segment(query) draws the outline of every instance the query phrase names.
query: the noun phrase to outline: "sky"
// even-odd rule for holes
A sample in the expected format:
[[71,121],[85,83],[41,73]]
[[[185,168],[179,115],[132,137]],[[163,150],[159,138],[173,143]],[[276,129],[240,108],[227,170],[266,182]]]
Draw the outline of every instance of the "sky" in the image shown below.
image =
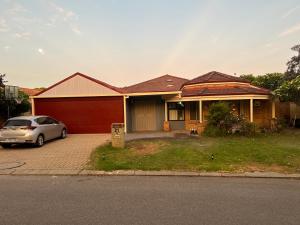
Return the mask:
[[211,71],[217,71],[233,75],[248,74],[262,74],[274,72],[284,72],[286,68],[286,63],[295,53],[289,48],[300,43],[300,0],[253,0],[249,1],[239,0],[97,0],[72,0],[67,1],[25,0],[21,1],[7,0],[0,0],[0,73],[6,73],[9,84],[24,87],[47,87],[76,72],[80,72],[116,86],[126,86],[166,74],[189,78],[193,78]]

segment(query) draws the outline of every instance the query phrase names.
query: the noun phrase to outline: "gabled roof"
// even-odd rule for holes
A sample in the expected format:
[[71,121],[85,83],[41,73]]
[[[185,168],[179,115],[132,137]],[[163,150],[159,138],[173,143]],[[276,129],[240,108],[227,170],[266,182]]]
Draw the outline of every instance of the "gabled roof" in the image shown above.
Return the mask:
[[237,82],[248,83],[250,82],[246,80],[239,77],[237,77],[229,75],[215,71],[211,71],[213,72],[210,72],[195,78],[185,83],[185,85],[195,84],[200,83],[209,83],[226,82]]
[[104,82],[103,82],[91,77],[78,72],[76,72],[76,73],[62,80],[47,88],[43,90],[35,95],[36,96],[40,95],[47,91],[48,91],[65,82],[77,76],[79,76],[94,82],[100,85],[110,89],[117,92],[121,94],[123,89],[115,87]]
[[179,91],[181,87],[184,83],[188,81],[187,79],[174,76],[170,75],[167,74],[150,80],[133,85],[126,87],[123,88],[124,92],[127,93],[137,93],[156,92],[170,92]]

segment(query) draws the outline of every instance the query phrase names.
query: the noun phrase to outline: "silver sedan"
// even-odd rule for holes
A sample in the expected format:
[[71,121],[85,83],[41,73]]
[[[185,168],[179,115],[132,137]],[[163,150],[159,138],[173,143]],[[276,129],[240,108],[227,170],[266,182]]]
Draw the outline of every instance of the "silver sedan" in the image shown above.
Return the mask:
[[25,144],[23,143],[33,144],[38,147],[43,146],[44,142],[50,140],[57,138],[65,138],[67,135],[67,129],[65,124],[47,116],[19,116],[21,117],[16,117],[8,119],[4,124],[4,125],[0,130],[0,144],[3,148],[7,148],[14,144]]

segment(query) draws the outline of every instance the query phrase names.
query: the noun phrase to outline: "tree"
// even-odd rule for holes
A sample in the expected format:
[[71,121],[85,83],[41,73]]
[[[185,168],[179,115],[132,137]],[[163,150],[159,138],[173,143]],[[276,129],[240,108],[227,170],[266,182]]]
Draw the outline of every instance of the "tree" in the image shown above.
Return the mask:
[[288,66],[287,70],[285,74],[285,79],[289,81],[296,78],[296,77],[300,76],[300,45],[296,45],[291,48],[292,50],[297,52],[299,54],[295,56],[294,56],[288,61],[287,66]]
[[284,74],[280,73],[266,73],[268,74],[255,76],[251,74],[247,75],[241,75],[241,78],[248,80],[251,84],[274,91],[282,85],[284,81]]
[[242,75],[239,77],[243,78],[243,79],[248,81],[252,84],[256,81],[257,77],[252,74],[244,74],[246,75]]
[[5,96],[4,89],[5,85],[3,85],[7,82],[5,79],[5,74],[0,74],[0,117],[5,118],[7,118],[8,114],[8,108],[10,112],[10,116],[17,116],[30,110],[30,107],[29,96],[23,92],[19,91],[19,95],[22,100],[22,101],[19,105],[14,99],[10,100],[6,99]]
[[290,49],[297,52],[299,54],[297,55],[292,57],[290,61],[288,61],[287,65],[288,67],[286,72],[284,76],[285,81],[282,84],[282,85],[275,90],[275,94],[278,96],[281,101],[288,101],[293,102],[299,105],[300,105],[300,45],[296,45]]
[[262,76],[258,76],[254,84],[261,87],[268,89],[273,91],[280,87],[283,84],[284,80],[284,74],[280,73],[268,73]]
[[293,102],[299,105],[300,105],[300,76],[297,76],[295,79],[286,81],[276,90],[275,89],[275,94],[279,97],[281,101],[288,101]]
[[5,80],[5,78],[6,74],[1,74],[0,72],[0,87],[4,88],[3,87],[6,85],[4,83],[8,82]]

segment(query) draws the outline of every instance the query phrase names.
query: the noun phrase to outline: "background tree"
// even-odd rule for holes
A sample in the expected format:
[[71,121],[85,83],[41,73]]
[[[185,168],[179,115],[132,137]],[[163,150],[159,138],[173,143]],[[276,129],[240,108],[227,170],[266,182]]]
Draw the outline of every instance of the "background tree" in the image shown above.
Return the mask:
[[0,87],[4,88],[5,84],[7,81],[5,79],[6,74],[1,74],[0,72]]
[[31,107],[29,100],[29,96],[23,92],[21,91],[19,91],[19,98],[22,99],[21,103],[18,104],[14,99],[9,100],[5,98],[5,94],[4,89],[6,81],[7,82],[5,78],[6,75],[4,74],[0,74],[0,121],[1,123],[1,118],[3,119],[7,118],[8,113],[8,109],[9,107],[10,115],[11,116],[18,116],[21,114],[29,111]]
[[300,76],[297,76],[296,78],[289,81],[285,81],[279,88],[275,90],[275,94],[278,96],[281,101],[286,101],[293,102],[299,105],[300,105]]
[[257,77],[252,74],[246,74],[244,75],[240,75],[240,77],[248,81],[252,84],[254,84],[257,78]]
[[288,61],[287,65],[288,67],[284,77],[285,80],[281,86],[276,90],[275,89],[275,94],[278,96],[281,101],[288,101],[293,102],[299,105],[300,105],[300,45],[295,45],[295,46],[291,48],[293,50],[297,52],[297,55],[292,57],[290,61]]
[[297,55],[292,57],[288,62],[287,65],[288,66],[287,70],[284,74],[278,73],[271,73],[263,75],[257,76],[251,75],[253,74],[247,75],[241,75],[241,77],[250,81],[254,85],[269,89],[275,92],[275,95],[282,101],[286,101],[293,102],[300,105],[300,45],[296,45],[290,49],[297,52]]
[[241,75],[240,77],[249,81],[250,81],[251,84],[274,91],[282,85],[284,81],[284,74],[280,73],[267,73],[269,74],[255,76],[251,74],[247,75]]
[[287,70],[285,74],[285,79],[290,81],[291,80],[295,79],[296,77],[300,76],[300,45],[296,45],[291,48],[292,50],[297,52],[297,55],[292,57],[288,62],[287,65],[288,66]]

